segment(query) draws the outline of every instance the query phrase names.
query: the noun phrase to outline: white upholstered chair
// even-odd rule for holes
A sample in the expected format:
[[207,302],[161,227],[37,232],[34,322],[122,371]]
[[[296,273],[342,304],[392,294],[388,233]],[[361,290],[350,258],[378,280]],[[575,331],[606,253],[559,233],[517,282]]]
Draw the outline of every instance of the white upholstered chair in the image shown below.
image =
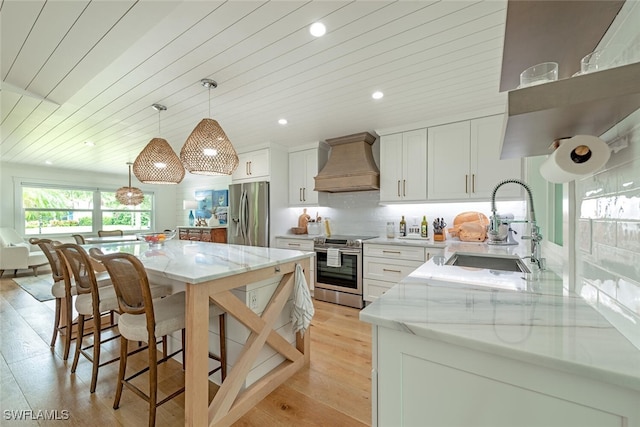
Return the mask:
[[15,277],[17,270],[31,268],[37,277],[37,267],[49,264],[46,256],[37,246],[33,246],[25,241],[13,228],[5,227],[0,227],[0,278],[6,270],[14,270]]

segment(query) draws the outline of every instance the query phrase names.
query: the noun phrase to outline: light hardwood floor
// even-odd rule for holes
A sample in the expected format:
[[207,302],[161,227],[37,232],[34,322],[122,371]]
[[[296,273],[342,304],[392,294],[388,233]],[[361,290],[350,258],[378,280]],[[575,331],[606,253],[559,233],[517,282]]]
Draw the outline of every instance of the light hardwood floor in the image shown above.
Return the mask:
[[[72,354],[67,362],[62,360],[62,346],[59,338],[54,349],[49,347],[53,318],[53,302],[39,302],[13,282],[10,272],[6,272],[0,283],[0,425],[39,426],[69,425],[74,426],[133,426],[146,425],[148,411],[146,402],[125,389],[119,410],[112,409],[117,371],[117,363],[100,368],[97,388],[93,396],[89,392],[91,366],[89,361],[81,357],[76,374],[70,375]],[[311,364],[275,390],[237,422],[233,426],[371,426],[371,326],[358,320],[358,310],[337,305],[315,301],[316,312],[311,327]],[[158,408],[157,426],[183,426],[184,398],[180,396]],[[182,384],[183,372],[179,363],[172,361],[159,368],[159,394],[167,394]],[[119,339],[109,344],[104,360],[117,353]],[[135,364],[146,363],[146,353],[142,352],[130,359]],[[44,414],[38,411],[47,411],[67,420],[43,420]],[[17,412],[28,416],[29,420],[16,421],[11,419]],[[210,395],[215,394],[216,386],[211,385]],[[141,385],[146,384],[146,376],[141,376]],[[43,270],[39,275],[51,274]],[[18,276],[30,274],[18,272]]]

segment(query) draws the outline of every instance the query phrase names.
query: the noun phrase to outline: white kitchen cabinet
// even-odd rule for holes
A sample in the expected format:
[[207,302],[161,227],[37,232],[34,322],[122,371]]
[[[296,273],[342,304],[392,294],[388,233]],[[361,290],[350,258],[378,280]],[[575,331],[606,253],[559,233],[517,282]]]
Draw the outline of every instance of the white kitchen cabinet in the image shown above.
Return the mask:
[[320,192],[314,191],[315,182],[314,178],[326,163],[328,156],[328,148],[322,145],[319,147],[289,153],[289,206],[311,206],[326,205],[328,201],[328,194],[324,192]]
[[[494,187],[503,179],[522,179],[522,159],[500,159],[500,154],[503,120],[503,115],[498,115],[432,127],[428,129],[428,195],[430,200],[452,200],[475,199],[488,200]],[[499,199],[522,198],[521,186],[509,185],[501,189],[498,195]]]
[[[314,252],[314,241],[312,238],[306,239],[292,238],[280,237],[276,237],[275,241],[277,248],[285,249],[289,249],[303,251]],[[315,256],[310,263],[310,279],[308,284],[310,289],[313,295],[315,279]]]
[[270,150],[267,148],[238,154],[239,160],[239,164],[238,166],[232,175],[232,180],[235,182],[247,182],[264,180],[268,179],[270,172]]
[[416,201],[425,201],[427,197],[427,174],[425,166],[427,162],[427,132],[425,128],[417,130],[382,136],[380,140],[380,201],[385,202]]
[[379,244],[369,244],[365,243],[363,247],[363,300],[370,302],[376,299],[412,272],[426,261],[425,248],[416,246],[391,245]]
[[436,426],[481,426],[504,427],[516,425],[526,427],[552,426],[573,427],[599,426],[623,427],[640,425],[640,412],[637,408],[639,393],[620,384],[596,380],[546,367],[541,364],[507,357],[485,350],[477,350],[467,345],[458,345],[453,341],[438,340],[436,335],[430,339],[409,333],[374,325],[372,332],[372,358],[373,426],[396,426],[402,419],[402,425],[409,426],[431,425]]

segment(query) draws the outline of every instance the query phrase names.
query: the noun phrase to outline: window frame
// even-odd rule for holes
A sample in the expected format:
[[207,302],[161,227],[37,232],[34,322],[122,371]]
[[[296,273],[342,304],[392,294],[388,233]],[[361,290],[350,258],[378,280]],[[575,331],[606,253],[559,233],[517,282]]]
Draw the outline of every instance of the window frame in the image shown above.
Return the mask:
[[38,211],[62,211],[66,212],[73,211],[79,211],[86,212],[88,209],[77,209],[37,208],[24,208],[24,202],[23,197],[25,188],[39,188],[55,190],[66,190],[87,191],[92,193],[93,199],[93,206],[91,210],[92,226],[92,230],[80,233],[96,235],[98,231],[103,228],[103,214],[106,212],[114,213],[121,212],[140,212],[149,214],[149,223],[148,228],[133,230],[125,230],[125,234],[132,234],[152,230],[156,220],[156,196],[154,191],[143,191],[144,195],[152,197],[150,209],[137,210],[110,208],[102,209],[102,193],[106,192],[111,193],[115,193],[118,189],[110,186],[79,186],[60,183],[29,181],[17,181],[15,184],[15,227],[18,232],[27,237],[48,237],[63,236],[75,234],[71,229],[69,232],[57,233],[44,233],[28,234],[25,222],[25,216],[27,211],[37,212]]

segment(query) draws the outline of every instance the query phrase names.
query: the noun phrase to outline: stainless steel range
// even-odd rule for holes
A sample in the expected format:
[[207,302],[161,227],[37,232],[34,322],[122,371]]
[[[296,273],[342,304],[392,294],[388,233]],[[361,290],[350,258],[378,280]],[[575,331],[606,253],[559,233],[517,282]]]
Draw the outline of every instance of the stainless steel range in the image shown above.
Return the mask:
[[329,237],[317,237],[314,241],[314,247],[316,255],[314,299],[363,309],[362,262],[362,241],[378,237],[376,236],[344,235],[333,235]]

